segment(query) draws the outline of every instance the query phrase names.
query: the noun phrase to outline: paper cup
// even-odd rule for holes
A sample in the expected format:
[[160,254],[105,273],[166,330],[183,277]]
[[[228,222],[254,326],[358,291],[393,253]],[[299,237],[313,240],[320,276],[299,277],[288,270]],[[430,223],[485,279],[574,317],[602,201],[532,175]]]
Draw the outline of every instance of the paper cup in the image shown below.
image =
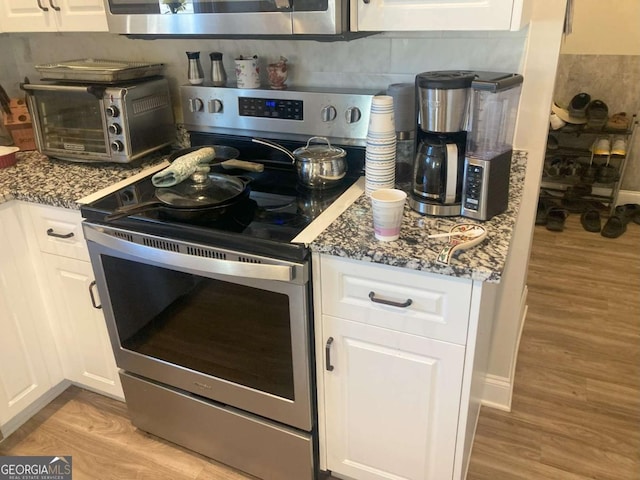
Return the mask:
[[398,189],[388,188],[386,189],[379,189],[371,192],[370,196],[372,205],[374,233],[376,239],[383,241],[389,241],[398,240],[403,217],[404,207],[407,195],[404,191]]

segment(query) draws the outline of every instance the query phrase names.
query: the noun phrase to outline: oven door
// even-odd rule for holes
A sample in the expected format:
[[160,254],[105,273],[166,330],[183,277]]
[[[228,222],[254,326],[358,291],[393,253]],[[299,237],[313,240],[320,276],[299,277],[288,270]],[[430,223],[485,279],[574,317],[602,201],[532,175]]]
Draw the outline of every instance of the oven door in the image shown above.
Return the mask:
[[109,141],[102,97],[93,93],[85,86],[39,85],[28,84],[23,86],[28,93],[27,100],[30,108],[38,149],[41,153],[57,158],[85,161],[109,161],[111,157]]
[[118,366],[126,371],[187,392],[307,431],[312,431],[311,384],[310,295],[308,265],[275,260],[137,233],[116,228],[92,225],[85,222],[84,229],[108,330]]

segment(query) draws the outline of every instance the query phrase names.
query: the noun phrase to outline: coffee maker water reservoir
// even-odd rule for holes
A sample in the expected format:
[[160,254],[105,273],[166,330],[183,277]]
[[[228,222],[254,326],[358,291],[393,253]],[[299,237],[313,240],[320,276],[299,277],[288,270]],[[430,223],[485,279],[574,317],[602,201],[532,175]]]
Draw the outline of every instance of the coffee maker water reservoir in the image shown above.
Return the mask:
[[479,72],[472,84],[468,118],[461,214],[466,217],[481,220],[487,220],[507,210],[513,138],[523,77],[518,74]]

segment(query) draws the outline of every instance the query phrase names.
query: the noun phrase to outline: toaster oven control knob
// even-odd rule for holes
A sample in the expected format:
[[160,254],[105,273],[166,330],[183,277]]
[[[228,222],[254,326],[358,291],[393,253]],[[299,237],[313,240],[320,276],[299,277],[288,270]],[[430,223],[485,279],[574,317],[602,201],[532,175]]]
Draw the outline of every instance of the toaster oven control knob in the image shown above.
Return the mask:
[[325,122],[329,122],[335,120],[337,114],[336,109],[334,106],[329,105],[324,107],[321,112],[322,121]]
[[345,114],[347,123],[349,124],[356,123],[361,119],[362,115],[362,114],[359,108],[355,107],[351,107],[347,109]]
[[111,149],[115,152],[120,152],[124,150],[124,146],[122,142],[117,140],[111,143]]
[[108,126],[108,131],[113,135],[118,135],[123,132],[122,131],[121,125],[117,123],[113,123]]
[[199,112],[203,111],[204,107],[204,104],[201,98],[190,98],[188,102],[189,104],[189,108],[190,112]]
[[209,113],[219,113],[223,111],[223,104],[221,100],[217,99],[212,99],[208,101],[208,109]]
[[112,105],[106,108],[106,112],[107,116],[112,117],[114,118],[119,116],[120,112],[118,108],[116,106]]

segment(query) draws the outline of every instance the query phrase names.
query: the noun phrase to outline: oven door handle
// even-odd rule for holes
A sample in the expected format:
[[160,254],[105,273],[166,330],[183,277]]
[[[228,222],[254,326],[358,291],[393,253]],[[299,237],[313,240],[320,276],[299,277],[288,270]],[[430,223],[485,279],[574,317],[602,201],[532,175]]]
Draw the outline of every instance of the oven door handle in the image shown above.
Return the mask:
[[194,256],[172,251],[163,250],[113,237],[106,233],[100,232],[96,227],[85,225],[85,240],[93,241],[107,248],[134,254],[138,257],[155,263],[201,273],[213,273],[245,278],[291,282],[294,278],[294,265],[276,265],[224,260],[198,256]]

